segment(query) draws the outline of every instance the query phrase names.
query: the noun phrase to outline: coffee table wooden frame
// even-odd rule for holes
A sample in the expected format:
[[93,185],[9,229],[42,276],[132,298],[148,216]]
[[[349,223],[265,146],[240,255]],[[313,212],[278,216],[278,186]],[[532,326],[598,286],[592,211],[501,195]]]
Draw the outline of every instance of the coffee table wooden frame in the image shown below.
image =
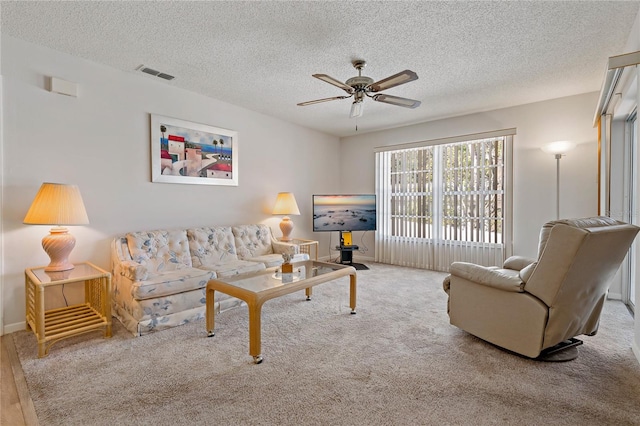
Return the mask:
[[354,267],[313,261],[293,263],[294,268],[298,265],[309,265],[332,268],[333,271],[294,282],[277,286],[256,292],[242,288],[233,284],[261,274],[274,274],[277,268],[271,268],[259,273],[241,278],[231,278],[226,282],[221,279],[213,279],[208,282],[206,290],[206,325],[208,337],[214,337],[215,318],[214,299],[216,290],[247,302],[249,315],[249,353],[257,364],[261,363],[263,359],[261,352],[261,312],[262,306],[266,301],[301,290],[305,290],[307,300],[310,300],[313,286],[345,276],[350,276],[350,302],[351,314],[356,314],[356,271]]

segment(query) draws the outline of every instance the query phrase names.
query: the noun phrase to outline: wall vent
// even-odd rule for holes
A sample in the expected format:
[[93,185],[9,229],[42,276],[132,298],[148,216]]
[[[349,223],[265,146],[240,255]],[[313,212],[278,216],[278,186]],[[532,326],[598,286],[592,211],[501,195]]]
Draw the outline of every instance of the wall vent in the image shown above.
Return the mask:
[[147,74],[148,74],[167,80],[171,80],[175,78],[174,76],[170,75],[142,65],[140,65],[135,69]]

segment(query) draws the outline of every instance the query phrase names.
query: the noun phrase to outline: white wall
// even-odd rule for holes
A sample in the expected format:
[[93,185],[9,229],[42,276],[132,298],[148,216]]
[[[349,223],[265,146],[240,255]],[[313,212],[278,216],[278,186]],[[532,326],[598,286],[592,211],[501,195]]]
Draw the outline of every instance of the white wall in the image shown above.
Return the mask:
[[[79,184],[91,224],[71,229],[78,242],[71,256],[72,261],[90,261],[104,268],[109,269],[109,243],[114,235],[135,230],[210,225],[226,225],[261,222],[269,224],[279,236],[279,218],[269,215],[278,191],[293,191],[302,214],[292,218],[296,225],[294,236],[312,239],[311,194],[338,192],[339,178],[338,156],[339,140],[333,137],[174,87],[162,80],[133,72],[125,73],[3,35],[1,42],[2,54],[4,140],[3,163],[2,234],[5,250],[1,260],[4,333],[24,328],[24,268],[48,264],[48,258],[39,243],[50,227],[22,225],[22,220],[41,183],[45,181]],[[239,187],[150,183],[150,112],[239,131]],[[47,92],[45,84],[46,76],[55,76],[78,84],[78,98]]]
[[[535,257],[537,250],[538,233],[542,224],[556,217],[556,161],[553,156],[540,151],[540,147],[555,140],[569,140],[579,145],[561,159],[561,217],[585,217],[597,214],[597,131],[592,124],[598,92],[430,122],[389,130],[353,136],[341,139],[341,187],[344,192],[366,193],[375,191],[374,180],[374,147],[428,140],[512,128],[518,129],[514,141],[514,254]],[[374,250],[374,234],[366,236],[367,245]],[[428,108],[428,101],[421,108]]]

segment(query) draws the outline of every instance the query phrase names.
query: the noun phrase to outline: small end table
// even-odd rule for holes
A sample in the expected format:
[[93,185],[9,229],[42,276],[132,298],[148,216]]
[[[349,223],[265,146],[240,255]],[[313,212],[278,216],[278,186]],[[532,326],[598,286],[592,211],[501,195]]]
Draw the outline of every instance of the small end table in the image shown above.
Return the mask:
[[[111,338],[111,274],[90,263],[86,262],[73,265],[75,269],[58,272],[45,272],[45,267],[29,268],[25,269],[26,328],[33,331],[37,337],[39,358],[46,356],[52,344],[61,339],[96,330],[104,329],[104,338]],[[85,303],[53,309],[45,310],[45,288],[78,282],[85,282]]]
[[[298,245],[300,249],[300,253],[304,253],[309,255],[309,259],[312,260],[318,261],[318,241],[313,240],[301,239],[293,239],[286,242]],[[314,249],[314,257],[311,256],[311,247],[315,248]]]

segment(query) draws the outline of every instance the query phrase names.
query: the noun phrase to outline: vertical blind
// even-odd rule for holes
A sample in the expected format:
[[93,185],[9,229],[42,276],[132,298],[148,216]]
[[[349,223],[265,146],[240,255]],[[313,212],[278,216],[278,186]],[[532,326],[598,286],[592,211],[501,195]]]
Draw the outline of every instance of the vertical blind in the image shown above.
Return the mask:
[[453,261],[465,261],[488,266],[501,264],[511,251],[511,158],[513,133],[502,131],[496,136],[452,142],[443,141],[433,144],[424,143],[398,149],[381,149],[376,152],[376,188],[379,222],[376,237],[375,259],[380,262],[443,271],[447,271]]

